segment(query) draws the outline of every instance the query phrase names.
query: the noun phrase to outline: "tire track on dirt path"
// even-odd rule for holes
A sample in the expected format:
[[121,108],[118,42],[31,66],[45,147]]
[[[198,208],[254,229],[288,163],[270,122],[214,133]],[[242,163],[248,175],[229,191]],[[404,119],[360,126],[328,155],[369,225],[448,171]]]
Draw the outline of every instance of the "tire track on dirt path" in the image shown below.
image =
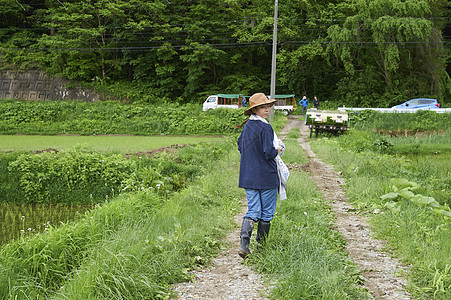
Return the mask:
[[363,276],[365,280],[364,285],[371,293],[375,299],[412,299],[411,295],[403,289],[407,284],[406,278],[395,275],[407,271],[407,267],[402,265],[398,260],[390,256],[383,250],[385,245],[383,241],[372,238],[368,223],[365,217],[354,212],[351,205],[347,203],[347,198],[341,186],[345,181],[333,170],[333,166],[325,163],[318,159],[311,149],[307,139],[309,135],[309,128],[305,125],[303,121],[298,120],[298,116],[290,116],[288,123],[291,125],[284,127],[289,131],[285,131],[281,134],[286,134],[293,128],[300,127],[301,135],[298,141],[300,145],[306,153],[309,160],[303,169],[308,169],[315,183],[323,194],[326,200],[329,201],[335,215],[336,221],[336,225],[334,229],[339,231],[343,236],[347,243],[346,249],[352,259],[360,268]]
[[242,219],[247,209],[246,199],[243,198],[242,212],[234,217],[236,225],[234,229],[227,234],[226,241],[230,246],[219,254],[220,255],[212,259],[212,263],[209,267],[192,271],[190,274],[194,279],[190,282],[184,282],[173,286],[173,291],[178,293],[178,299],[246,299],[256,300],[267,299],[265,295],[269,293],[270,286],[267,285],[263,275],[256,272],[249,266],[243,264],[243,259],[237,254],[240,247],[239,235]]

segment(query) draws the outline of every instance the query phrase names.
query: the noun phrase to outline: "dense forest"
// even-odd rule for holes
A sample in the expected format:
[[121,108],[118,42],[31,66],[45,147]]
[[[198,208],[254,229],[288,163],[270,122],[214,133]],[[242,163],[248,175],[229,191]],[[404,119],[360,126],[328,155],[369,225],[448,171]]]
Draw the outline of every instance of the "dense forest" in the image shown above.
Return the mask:
[[[271,0],[150,0],[0,0],[0,69],[41,69],[53,76],[61,76],[133,100],[151,102],[161,99],[183,102],[198,102],[209,93],[238,93],[249,94],[260,91],[269,93],[270,86],[274,13],[275,2]],[[320,100],[338,101],[349,106],[372,106],[387,107],[415,97],[434,97],[447,107],[451,101],[451,51],[450,47],[451,35],[449,1],[445,0],[286,0],[278,2],[276,94],[317,95]]]

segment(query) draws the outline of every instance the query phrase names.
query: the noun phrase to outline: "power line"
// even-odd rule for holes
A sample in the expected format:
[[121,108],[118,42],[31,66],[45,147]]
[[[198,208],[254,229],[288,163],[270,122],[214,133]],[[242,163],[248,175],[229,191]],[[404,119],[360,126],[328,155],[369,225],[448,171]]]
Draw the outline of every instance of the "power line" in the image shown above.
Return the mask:
[[[204,27],[209,24],[213,25],[224,24],[243,24],[248,22],[259,21],[263,20],[265,18],[245,18],[245,19],[222,21],[203,21],[192,23],[180,23],[176,24],[164,23],[155,23],[155,25],[149,26],[143,26],[140,28],[151,28],[155,26],[169,26],[169,28],[176,27],[203,26]],[[283,18],[279,18],[278,21],[280,26],[284,27],[286,23],[289,24],[289,21],[303,21],[302,25],[307,27],[316,26],[328,26],[337,22],[345,22],[347,19],[330,19],[328,23],[321,23],[305,24],[305,22],[328,21],[324,19],[305,19]],[[29,31],[39,30],[48,31],[52,29],[68,30],[73,29],[77,29],[77,27],[58,27],[61,24],[55,23],[55,27],[47,28],[15,28],[15,30],[31,30]],[[424,20],[451,20],[451,17],[439,17],[423,18],[425,17],[417,18],[409,17],[407,19]],[[107,30],[108,29],[131,29],[130,26],[107,26],[101,27]],[[359,20],[354,20],[359,22],[364,21],[374,21],[378,19],[361,19]],[[90,27],[84,28],[79,26],[78,29],[83,29],[100,28],[98,27]],[[9,30],[12,28],[0,28],[0,30]],[[406,19],[407,17],[399,17],[399,19]],[[445,25],[445,27],[449,27],[451,25]],[[272,26],[270,23],[268,26]],[[253,27],[257,26],[255,24]]]
[[[223,48],[236,48],[262,46],[272,46],[271,40],[266,42],[256,42],[234,43],[221,43],[213,44],[191,45],[175,45],[128,47],[85,47],[63,48],[0,48],[1,50],[20,51],[73,51],[88,52],[105,51],[105,52],[122,50],[123,51],[127,50],[136,51],[163,49],[180,49],[184,48],[189,49],[206,47]],[[286,41],[284,42],[279,42],[280,47],[281,46],[293,44],[309,44],[309,43],[325,45],[350,45],[355,48],[360,48],[366,46],[371,46],[388,44],[405,45],[409,46],[414,45],[451,44],[451,41],[437,42],[407,42],[403,43],[395,42],[385,42],[381,43],[371,42],[341,42],[319,41]]]

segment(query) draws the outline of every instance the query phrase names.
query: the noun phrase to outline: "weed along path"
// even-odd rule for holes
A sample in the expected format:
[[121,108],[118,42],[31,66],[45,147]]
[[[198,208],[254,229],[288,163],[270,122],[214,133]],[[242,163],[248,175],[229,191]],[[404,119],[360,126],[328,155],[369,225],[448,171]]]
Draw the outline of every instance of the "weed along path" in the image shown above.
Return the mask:
[[335,215],[336,220],[335,229],[339,231],[343,236],[347,243],[346,249],[352,259],[359,267],[365,280],[364,285],[371,293],[375,299],[413,299],[403,288],[408,283],[403,277],[398,275],[406,271],[406,267],[400,264],[398,260],[389,256],[384,250],[384,242],[371,237],[371,233],[369,229],[369,225],[365,218],[354,211],[351,205],[347,203],[347,199],[345,194],[341,187],[344,181],[333,169],[333,165],[328,165],[317,158],[310,148],[307,138],[309,135],[309,130],[303,121],[297,120],[297,117],[291,117],[289,123],[289,127],[299,127],[301,130],[301,136],[299,139],[299,143],[306,153],[309,160],[303,167],[303,169],[309,171],[313,180],[323,194],[325,199],[329,202]]
[[[336,218],[335,230],[340,231],[347,243],[346,249],[352,259],[360,268],[365,279],[364,287],[369,290],[375,299],[411,299],[410,295],[402,289],[407,283],[404,278],[395,275],[406,269],[395,259],[391,257],[383,251],[383,242],[372,238],[369,226],[364,217],[354,212],[351,206],[346,201],[346,197],[341,187],[344,180],[333,170],[333,166],[324,163],[313,153],[308,142],[309,129],[305,126],[303,121],[298,120],[299,116],[289,116],[288,122],[279,135],[282,140],[294,128],[300,128],[301,136],[298,141],[306,153],[309,161],[300,167],[310,173],[313,180],[323,194],[326,201],[330,203]],[[226,237],[230,247],[212,260],[212,264],[207,268],[194,271],[190,273],[194,279],[190,282],[185,282],[173,286],[173,291],[178,294],[178,299],[266,299],[269,294],[274,283],[244,264],[237,254],[239,247],[239,234],[242,218],[246,210],[246,203],[244,198],[241,213],[235,216],[236,228]]]

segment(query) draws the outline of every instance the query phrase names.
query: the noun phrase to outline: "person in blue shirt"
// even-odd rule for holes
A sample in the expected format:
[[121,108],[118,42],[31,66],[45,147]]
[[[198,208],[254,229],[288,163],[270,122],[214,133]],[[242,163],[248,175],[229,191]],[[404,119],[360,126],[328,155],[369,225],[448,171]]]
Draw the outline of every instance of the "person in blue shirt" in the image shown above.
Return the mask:
[[309,103],[309,102],[306,96],[303,96],[302,100],[298,104],[302,106],[302,113],[305,117],[306,114]]
[[270,226],[270,222],[273,218],[275,213],[279,180],[277,166],[275,159],[281,150],[282,151],[281,147],[276,147],[274,142],[275,136],[272,126],[266,121],[269,115],[270,109],[274,104],[276,100],[268,100],[264,93],[256,93],[249,98],[249,107],[243,114],[250,116],[243,129],[237,141],[239,151],[241,155],[239,181],[239,187],[245,189],[248,205],[248,210],[243,219],[240,235],[240,249],[238,253],[242,258],[246,258],[250,253],[249,246],[254,225],[258,222],[256,241],[261,244],[265,239],[269,232]]

